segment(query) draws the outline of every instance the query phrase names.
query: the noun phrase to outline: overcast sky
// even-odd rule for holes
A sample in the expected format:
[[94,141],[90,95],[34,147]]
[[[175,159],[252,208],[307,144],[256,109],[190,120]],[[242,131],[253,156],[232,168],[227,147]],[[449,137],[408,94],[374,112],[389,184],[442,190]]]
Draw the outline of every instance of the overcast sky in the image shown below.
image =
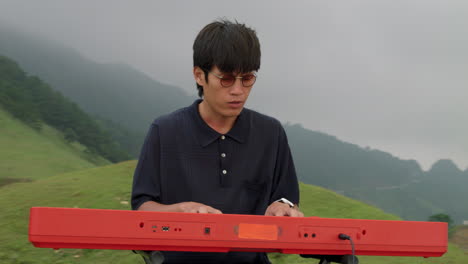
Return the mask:
[[194,95],[196,91],[192,75],[192,46],[195,36],[203,26],[217,18],[237,19],[256,30],[262,45],[262,63],[257,82],[249,100],[248,106],[277,118],[283,122],[300,123],[307,128],[331,134],[345,141],[386,151],[404,159],[415,159],[427,170],[437,159],[450,158],[464,170],[468,165],[468,1],[393,0],[385,1],[326,0],[322,1],[129,1],[90,1],[44,0],[40,1],[0,0],[0,20],[58,41],[76,49],[85,56],[99,62],[122,62],[130,65],[159,81],[179,86]]

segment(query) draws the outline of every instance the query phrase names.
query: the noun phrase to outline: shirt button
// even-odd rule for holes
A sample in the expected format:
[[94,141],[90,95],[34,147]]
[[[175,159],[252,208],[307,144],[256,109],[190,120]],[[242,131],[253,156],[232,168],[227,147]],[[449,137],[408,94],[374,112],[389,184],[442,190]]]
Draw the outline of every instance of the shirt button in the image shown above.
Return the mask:
[[226,157],[226,155],[227,154],[223,153],[222,152],[221,157],[225,158],[223,157]]
[[224,134],[223,136],[222,134],[221,139],[224,140],[225,138]]
[[227,171],[225,170],[222,171],[223,174],[227,174]]

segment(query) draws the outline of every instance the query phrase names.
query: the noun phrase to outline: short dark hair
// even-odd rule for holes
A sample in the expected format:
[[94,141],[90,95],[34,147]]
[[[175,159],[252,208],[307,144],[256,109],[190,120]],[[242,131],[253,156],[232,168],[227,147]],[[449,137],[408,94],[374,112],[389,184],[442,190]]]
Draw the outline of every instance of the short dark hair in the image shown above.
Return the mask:
[[[260,67],[260,60],[261,54],[259,41],[254,30],[236,21],[232,22],[225,19],[221,19],[213,22],[207,25],[200,31],[195,40],[193,46],[193,60],[194,66],[200,67],[205,73],[205,78],[208,82],[208,72],[213,66],[217,66],[222,72],[236,72],[245,73],[253,71],[258,71]],[[201,98],[203,95],[203,87],[197,83],[198,94]]]

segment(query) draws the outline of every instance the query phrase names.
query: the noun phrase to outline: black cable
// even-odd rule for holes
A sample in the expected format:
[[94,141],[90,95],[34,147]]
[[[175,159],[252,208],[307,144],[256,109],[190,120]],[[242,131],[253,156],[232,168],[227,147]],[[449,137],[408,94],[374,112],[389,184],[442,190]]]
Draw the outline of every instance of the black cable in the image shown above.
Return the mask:
[[351,254],[352,260],[352,264],[356,264],[354,263],[355,261],[355,250],[354,243],[351,237],[345,234],[341,233],[340,233],[338,237],[340,238],[338,239],[345,240],[349,240],[351,244],[352,250],[352,256]]

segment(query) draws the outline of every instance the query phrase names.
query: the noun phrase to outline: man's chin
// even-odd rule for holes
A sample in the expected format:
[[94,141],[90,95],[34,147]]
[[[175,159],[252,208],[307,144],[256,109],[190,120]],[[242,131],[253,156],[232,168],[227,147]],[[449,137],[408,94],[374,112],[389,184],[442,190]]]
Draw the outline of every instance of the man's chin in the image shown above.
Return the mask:
[[243,108],[239,108],[241,109],[230,109],[224,113],[224,116],[228,118],[231,118],[239,116],[242,111]]

